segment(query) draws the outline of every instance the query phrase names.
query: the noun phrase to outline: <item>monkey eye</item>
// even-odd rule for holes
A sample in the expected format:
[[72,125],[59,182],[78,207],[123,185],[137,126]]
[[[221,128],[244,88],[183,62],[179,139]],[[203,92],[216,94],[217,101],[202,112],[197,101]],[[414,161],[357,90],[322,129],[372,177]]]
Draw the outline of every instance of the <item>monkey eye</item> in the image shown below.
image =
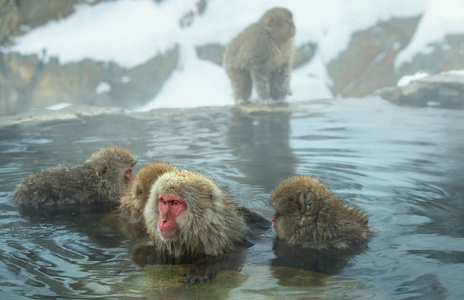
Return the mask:
[[178,206],[180,203],[177,201],[172,201],[172,206]]

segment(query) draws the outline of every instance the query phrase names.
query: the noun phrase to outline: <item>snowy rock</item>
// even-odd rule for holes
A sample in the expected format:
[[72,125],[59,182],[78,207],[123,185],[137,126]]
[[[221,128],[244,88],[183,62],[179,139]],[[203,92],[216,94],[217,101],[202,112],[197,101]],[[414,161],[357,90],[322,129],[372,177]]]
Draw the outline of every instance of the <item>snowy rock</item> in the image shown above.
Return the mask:
[[[0,89],[4,101],[0,101],[0,115],[9,115],[32,109],[43,108],[61,102],[65,102],[73,104],[84,104],[108,106],[118,106],[130,109],[141,106],[152,99],[159,91],[164,83],[176,67],[179,59],[179,47],[174,47],[165,53],[161,53],[148,61],[144,64],[130,69],[122,67],[114,63],[107,63],[99,62],[88,59],[75,63],[61,64],[55,57],[46,60],[35,55],[21,55],[17,53],[7,53],[0,56],[0,64],[4,66],[0,72]],[[121,80],[126,77],[131,80]],[[107,83],[102,87],[101,82]]]
[[429,76],[411,81],[408,85],[404,86],[386,88],[378,90],[374,94],[391,101],[400,105],[416,106],[420,107],[433,106],[444,108],[464,109],[464,73],[456,72],[447,74],[447,73]]
[[79,120],[83,121],[87,118],[106,115],[112,115],[117,116],[126,114],[123,108],[115,107],[104,107],[84,105],[74,105],[72,106],[68,106],[58,110],[43,109],[26,112],[13,116],[6,116],[0,117],[0,127],[6,126],[23,125],[27,125],[34,126],[35,124],[62,121],[74,121]]
[[334,82],[331,87],[333,94],[345,97],[363,97],[382,87],[395,85],[397,81],[394,68],[395,59],[397,55],[410,41],[413,36],[421,17],[414,17],[412,18],[394,18],[386,22],[382,22],[364,31],[357,32],[352,35],[348,48],[326,66],[328,71]]

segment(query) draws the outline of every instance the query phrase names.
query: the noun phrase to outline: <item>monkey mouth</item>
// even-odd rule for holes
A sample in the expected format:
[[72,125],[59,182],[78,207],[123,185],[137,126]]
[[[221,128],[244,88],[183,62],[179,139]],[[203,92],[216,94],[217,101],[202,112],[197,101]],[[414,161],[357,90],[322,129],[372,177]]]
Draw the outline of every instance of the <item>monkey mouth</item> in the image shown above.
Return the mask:
[[159,230],[160,235],[164,238],[173,238],[175,236],[176,230]]

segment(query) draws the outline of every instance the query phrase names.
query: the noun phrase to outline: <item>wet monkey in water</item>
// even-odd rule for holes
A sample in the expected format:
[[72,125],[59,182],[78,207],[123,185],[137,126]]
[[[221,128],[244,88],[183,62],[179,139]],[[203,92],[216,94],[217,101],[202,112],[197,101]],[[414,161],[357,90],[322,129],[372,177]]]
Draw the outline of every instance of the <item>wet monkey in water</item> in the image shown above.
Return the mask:
[[167,260],[185,263],[184,258],[193,264],[186,274],[187,278],[186,282],[194,283],[208,281],[211,274],[217,271],[218,265],[224,263],[224,255],[228,252],[232,251],[235,246],[245,245],[245,240],[247,233],[247,228],[244,218],[239,214],[238,206],[223,189],[217,186],[215,182],[200,173],[174,170],[166,173],[159,177],[152,188],[143,215],[147,231],[154,244],[152,249],[155,256],[163,257]]
[[126,149],[118,146],[108,146],[100,149],[89,157],[84,163],[71,165],[58,165],[27,176],[16,188],[13,196],[21,207],[48,209],[68,209],[77,205],[81,206],[91,204],[105,204],[116,205],[119,201],[132,177],[133,168],[137,161]]
[[257,23],[252,24],[235,37],[226,50],[223,60],[226,72],[231,81],[235,100],[237,103],[244,102],[248,102],[252,91],[252,87],[254,87],[258,95],[261,102],[267,102],[270,100],[283,103],[290,92],[290,80],[294,50],[293,45],[293,39],[296,31],[292,14],[287,8],[276,7],[265,12]]
[[281,184],[274,192],[271,197],[270,202],[276,211],[273,220],[273,224],[277,237],[291,245],[318,250],[345,249],[350,247],[357,243],[366,242],[371,231],[367,217],[362,210],[348,205],[342,200],[333,195],[326,185],[311,177],[305,176],[294,176]]
[[155,162],[144,166],[139,170],[133,180],[129,184],[124,195],[121,199],[118,209],[118,213],[133,222],[137,221],[143,217],[143,211],[153,185],[159,177],[165,173],[166,173],[177,169],[173,165],[163,162]]
[[[159,177],[165,173],[173,171],[179,171],[173,165],[163,162],[155,162],[144,166],[139,170],[134,178],[129,184],[124,195],[121,199],[118,209],[108,217],[105,223],[116,225],[123,234],[129,238],[135,238],[143,236],[147,234],[143,217],[143,213],[150,194],[151,189]],[[242,205],[238,205],[237,210],[238,214],[244,219],[249,228],[253,230],[250,234],[257,234],[272,227],[270,221],[259,214]]]
[[118,209],[107,218],[105,222],[108,224],[115,224],[124,235],[129,238],[135,238],[143,236],[147,234],[143,217],[143,211],[148,200],[151,189],[153,185],[159,177],[165,173],[166,173],[177,169],[172,165],[164,162],[155,162],[144,166],[139,170],[134,178],[129,184],[121,200]]

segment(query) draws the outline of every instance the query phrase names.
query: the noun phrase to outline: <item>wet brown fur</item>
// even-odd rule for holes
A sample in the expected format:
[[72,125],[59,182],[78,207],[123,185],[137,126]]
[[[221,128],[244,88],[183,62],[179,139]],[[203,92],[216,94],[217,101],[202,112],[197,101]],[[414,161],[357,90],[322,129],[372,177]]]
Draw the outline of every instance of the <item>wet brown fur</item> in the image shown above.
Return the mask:
[[235,100],[240,103],[241,101],[248,102],[253,87],[255,88],[261,101],[266,102],[271,99],[275,101],[285,101],[286,98],[290,91],[289,85],[294,52],[293,43],[294,32],[292,32],[291,26],[287,20],[292,17],[292,13],[288,9],[277,7],[266,11],[257,23],[252,24],[235,37],[226,50],[223,64],[231,81]]
[[153,185],[158,178],[163,174],[177,169],[172,165],[164,162],[156,162],[151,164],[146,165],[139,170],[133,180],[129,184],[124,195],[121,199],[119,208],[118,209],[119,214],[134,222],[137,222],[143,219],[143,211]]
[[71,165],[60,165],[46,169],[40,172],[29,175],[17,186],[14,193],[14,197],[19,205],[29,207],[52,208],[68,208],[70,205],[93,204],[117,204],[127,186],[128,182],[125,180],[124,173],[127,168],[135,165],[137,161],[126,149],[116,146],[108,146],[100,149],[89,157],[84,163]]
[[165,173],[176,169],[173,165],[163,162],[157,162],[146,165],[139,170],[134,178],[129,184],[124,195],[121,199],[120,204],[117,210],[106,218],[105,223],[109,224],[112,223],[128,238],[136,238],[148,235],[146,229],[143,217],[143,212],[152,187],[158,177]]
[[[237,205],[228,195],[225,191],[220,188],[210,179],[199,173],[178,170],[162,174],[153,186],[144,211],[144,217],[148,232],[158,250],[162,253],[167,253],[177,257],[187,254],[203,254],[217,256],[233,248],[234,244],[244,241],[247,230],[244,219],[238,214]],[[187,205],[186,211],[177,217],[178,230],[175,237],[168,239],[162,237],[159,232],[158,227],[159,214],[158,205],[158,198],[160,194],[167,196],[179,195],[183,197]]]
[[328,249],[345,249],[355,242],[366,241],[371,230],[368,224],[368,219],[362,210],[348,205],[344,201],[334,196],[327,186],[316,179],[306,176],[295,176],[282,183],[275,191],[271,197],[271,205],[276,209],[275,224],[277,236],[291,244],[319,250]]

